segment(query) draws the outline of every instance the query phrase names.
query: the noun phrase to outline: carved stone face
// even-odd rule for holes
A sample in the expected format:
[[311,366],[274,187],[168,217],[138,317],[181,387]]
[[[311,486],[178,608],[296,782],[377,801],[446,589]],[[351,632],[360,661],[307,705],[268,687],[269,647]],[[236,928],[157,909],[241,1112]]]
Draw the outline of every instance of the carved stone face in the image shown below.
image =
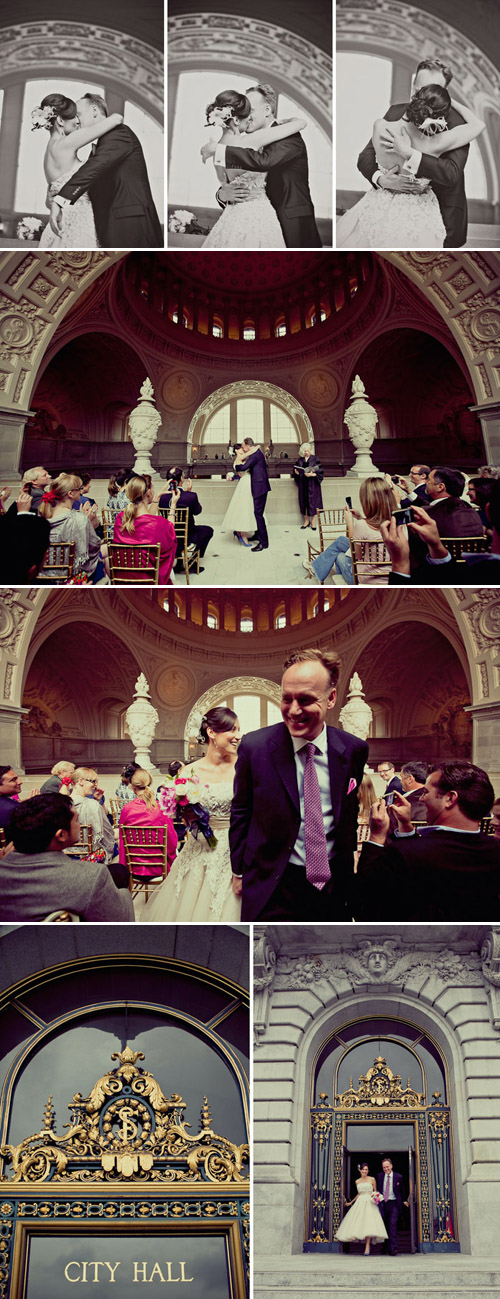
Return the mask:
[[370,952],[367,962],[368,969],[371,974],[380,976],[385,973],[388,967],[388,957],[386,953],[380,949],[377,949]]

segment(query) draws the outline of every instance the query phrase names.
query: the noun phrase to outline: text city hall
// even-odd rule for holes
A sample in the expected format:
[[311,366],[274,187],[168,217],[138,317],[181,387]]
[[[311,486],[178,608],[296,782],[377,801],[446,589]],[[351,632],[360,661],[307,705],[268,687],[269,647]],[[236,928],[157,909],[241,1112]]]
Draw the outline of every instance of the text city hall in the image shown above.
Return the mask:
[[[64,1273],[66,1280],[72,1283],[83,1283],[105,1281],[115,1284],[116,1278],[115,1273],[121,1265],[120,1261],[113,1263],[106,1261],[71,1261],[65,1266]],[[171,1262],[164,1262],[161,1266],[157,1261],[152,1267],[148,1276],[148,1264],[144,1262],[132,1262],[133,1271],[132,1282],[149,1282],[157,1281],[167,1283],[191,1282],[195,1279],[185,1275],[186,1263],[182,1262],[175,1264]],[[180,1275],[173,1275],[173,1269],[180,1272]]]

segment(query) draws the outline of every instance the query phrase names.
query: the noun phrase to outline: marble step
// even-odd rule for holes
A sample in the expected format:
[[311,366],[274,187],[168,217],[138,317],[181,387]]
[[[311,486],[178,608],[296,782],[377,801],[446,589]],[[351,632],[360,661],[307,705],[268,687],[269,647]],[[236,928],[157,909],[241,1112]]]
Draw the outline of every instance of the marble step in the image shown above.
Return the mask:
[[301,1259],[298,1267],[259,1267],[254,1269],[254,1299],[277,1299],[278,1295],[300,1296],[300,1299],[358,1299],[363,1292],[377,1299],[445,1299],[485,1299],[486,1295],[500,1299],[500,1266],[496,1259],[491,1267],[484,1260],[466,1259],[437,1263],[427,1258],[420,1258],[413,1264],[404,1259],[388,1260],[384,1259],[366,1260],[366,1267],[361,1268],[358,1262],[346,1266],[344,1259],[341,1266],[333,1259],[319,1267],[315,1263],[305,1268]]

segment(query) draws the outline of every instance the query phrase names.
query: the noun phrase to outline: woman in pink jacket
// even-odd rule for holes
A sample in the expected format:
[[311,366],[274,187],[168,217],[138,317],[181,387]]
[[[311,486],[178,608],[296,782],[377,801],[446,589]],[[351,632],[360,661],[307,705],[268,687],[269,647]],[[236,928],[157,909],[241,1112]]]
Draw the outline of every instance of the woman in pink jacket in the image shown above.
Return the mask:
[[[152,781],[150,773],[143,769],[138,768],[134,773],[130,783],[135,795],[121,810],[119,821],[119,862],[125,864],[125,847],[121,830],[122,825],[151,826],[167,825],[167,874],[176,856],[177,836],[173,824],[172,817],[162,811],[156,800],[151,788]],[[134,875],[148,876],[151,872],[145,862],[144,866],[140,866],[134,871]]]

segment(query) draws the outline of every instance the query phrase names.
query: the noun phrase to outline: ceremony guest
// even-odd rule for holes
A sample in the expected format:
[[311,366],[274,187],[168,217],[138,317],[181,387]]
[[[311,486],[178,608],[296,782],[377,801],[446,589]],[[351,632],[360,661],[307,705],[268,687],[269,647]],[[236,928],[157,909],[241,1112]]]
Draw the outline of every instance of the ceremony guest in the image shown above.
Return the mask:
[[356,877],[355,919],[371,921],[475,921],[500,919],[500,843],[492,836],[481,833],[481,820],[491,812],[495,793],[486,772],[468,761],[459,759],[431,767],[420,796],[426,807],[427,827],[418,835],[411,827],[411,803],[396,792],[394,796],[393,810],[398,820],[398,839],[387,843],[390,826],[389,813],[382,798],[372,809],[370,839],[363,844]]
[[416,464],[411,467],[408,479],[395,475],[397,485],[407,495],[402,497],[399,504],[403,508],[412,503],[416,503],[424,506],[428,503],[430,499],[427,494],[427,481],[431,470],[428,465]]
[[22,786],[22,782],[11,766],[0,766],[0,827],[5,830],[7,839],[9,836],[9,829],[12,812],[17,805],[18,799]]
[[98,775],[94,769],[82,766],[75,769],[74,774],[74,786],[72,794],[72,802],[78,812],[81,826],[88,826],[92,827],[92,852],[104,851],[106,862],[114,857],[115,843],[114,833],[104,809],[94,796],[98,786]]
[[[74,575],[85,574],[92,584],[102,581],[105,576],[104,563],[100,553],[101,542],[95,531],[92,521],[92,507],[86,505],[80,510],[75,511],[73,507],[74,501],[79,501],[82,486],[81,479],[73,474],[61,473],[50,483],[50,488],[43,493],[39,510],[40,516],[49,520],[51,545],[75,542],[73,570]],[[57,571],[45,568],[45,576],[57,576]]]
[[[194,544],[203,558],[209,543],[213,536],[213,528],[208,525],[194,523],[194,517],[201,515],[202,507],[197,495],[192,489],[192,482],[190,478],[185,479],[183,469],[175,465],[167,474],[170,490],[159,497],[159,509],[170,509],[172,498],[172,492],[176,493],[175,508],[188,509],[188,528],[187,539],[189,545]],[[182,541],[177,541],[176,556],[181,556],[183,548]],[[183,571],[182,561],[179,566],[179,571]],[[203,573],[203,567],[198,570]]]
[[175,510],[179,493],[173,493],[171,497],[169,516],[165,518],[157,514],[154,499],[154,490],[148,477],[134,474],[128,481],[125,488],[128,502],[126,508],[118,513],[114,525],[113,542],[120,544],[140,544],[151,545],[160,543],[159,585],[169,584],[175,556],[177,542],[174,524]]
[[494,837],[498,840],[500,840],[500,798],[497,798],[494,803],[492,809],[492,819],[494,826]]
[[[172,818],[161,810],[151,787],[152,781],[150,773],[138,766],[133,773],[130,781],[133,797],[122,808],[119,821],[119,863],[126,866],[125,847],[121,830],[123,825],[152,826],[167,825],[167,874],[176,856],[177,840]],[[146,876],[152,875],[146,864],[145,864],[137,869],[136,874]]]
[[140,769],[140,765],[134,762],[131,762],[122,767],[120,783],[115,790],[115,798],[119,801],[123,803],[127,802],[133,799],[135,795],[130,783],[134,772]]
[[245,735],[240,744],[236,766],[234,796],[231,810],[230,843],[234,892],[242,895],[242,919],[302,920],[351,919],[350,903],[357,836],[358,792],[369,747],[358,738],[325,724],[335,705],[340,662],[335,653],[309,648],[292,653],[284,665],[281,706],[283,722]]
[[[378,475],[363,480],[360,489],[360,502],[363,515],[346,507],[344,511],[347,530],[352,530],[357,559],[364,561],[365,557],[364,543],[382,541],[381,526],[383,521],[389,521],[398,502],[393,486]],[[322,584],[332,569],[343,577],[347,584],[353,584],[353,572],[349,536],[338,537],[310,563],[303,560],[303,566],[310,577],[317,577]],[[358,572],[359,584],[382,585],[388,584],[388,568],[375,561],[364,562]],[[388,553],[383,557],[389,559]]]
[[117,513],[121,510],[124,510],[128,503],[128,500],[125,488],[126,481],[129,476],[129,471],[122,469],[111,475],[108,484],[108,499],[106,505],[106,509],[111,510]]
[[496,479],[477,476],[469,479],[467,486],[467,494],[472,505],[476,507],[484,529],[489,530],[490,526],[486,508],[493,494]]
[[392,568],[389,580],[389,585],[403,585],[410,581],[416,585],[438,584],[443,585],[488,585],[500,583],[500,481],[498,481],[486,510],[492,529],[491,551],[475,553],[462,552],[463,563],[454,559],[440,538],[435,521],[430,514],[419,507],[413,507],[413,520],[409,525],[409,530],[418,535],[426,548],[425,558],[420,567],[410,572],[410,556],[408,540],[394,519],[382,527],[385,543],[391,556]]
[[[445,466],[436,466],[429,475],[426,488],[429,501],[426,509],[436,524],[440,537],[467,537],[482,536],[484,530],[479,514],[463,497],[466,479],[463,473],[453,468]],[[410,558],[412,570],[425,561],[426,549],[414,530],[410,534]]]
[[395,765],[390,761],[384,761],[377,766],[378,773],[386,783],[386,788],[383,797],[386,802],[388,797],[396,791],[401,793],[403,787],[400,777],[396,775]]
[[15,850],[0,860],[0,919],[9,922],[42,921],[54,912],[63,909],[76,914],[81,920],[109,922],[134,921],[132,900],[127,890],[117,891],[106,865],[94,862],[75,862],[63,852],[77,842],[80,828],[78,814],[68,799],[58,794],[46,794],[33,797],[15,806],[11,819],[10,830]]
[[50,483],[51,479],[50,473],[43,467],[38,466],[24,472],[22,480],[22,486],[30,496],[31,506],[32,511],[36,513],[41,503],[44,492]]
[[411,821],[426,821],[426,806],[421,797],[421,791],[424,787],[428,771],[428,764],[418,761],[410,761],[401,767],[401,784],[403,793],[411,807]]
[[32,496],[21,489],[16,501],[7,512],[0,514],[0,584],[13,584],[24,585],[35,581],[43,564],[50,541],[50,527],[49,522],[32,509]]
[[65,760],[61,760],[52,767],[50,777],[44,782],[40,788],[40,794],[51,793],[57,793],[70,794],[73,787],[73,780],[75,768],[74,764]]
[[317,509],[323,507],[321,484],[323,477],[323,468],[317,456],[313,454],[309,443],[304,443],[300,448],[299,457],[294,466],[294,477],[298,487],[299,508],[303,516],[302,529],[309,527],[315,530],[317,526]]

